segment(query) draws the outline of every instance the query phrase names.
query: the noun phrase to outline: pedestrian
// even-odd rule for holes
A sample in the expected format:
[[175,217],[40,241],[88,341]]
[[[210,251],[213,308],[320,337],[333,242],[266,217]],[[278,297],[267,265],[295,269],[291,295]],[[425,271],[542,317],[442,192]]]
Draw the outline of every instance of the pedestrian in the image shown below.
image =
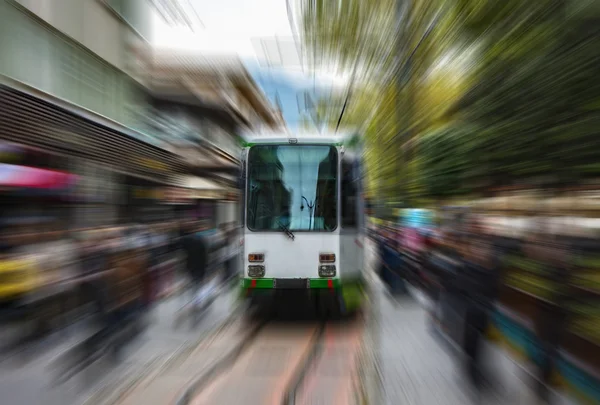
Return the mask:
[[235,238],[235,231],[232,223],[229,223],[227,227],[226,234],[226,247],[225,270],[225,275],[224,280],[226,284],[227,284],[233,281],[235,277],[235,267],[237,255],[236,249]]
[[490,381],[483,364],[486,333],[489,326],[491,314],[497,297],[499,277],[499,261],[488,241],[488,237],[479,232],[470,235],[465,252],[465,261],[458,278],[459,287],[463,291],[465,298],[465,308],[463,346],[466,362],[465,370],[468,380],[477,393],[481,393],[483,389],[490,387]]
[[388,289],[391,283],[389,271],[387,265],[386,251],[387,237],[385,230],[382,228],[380,228],[378,233],[376,249],[377,253],[378,261],[378,273],[381,280]]
[[186,233],[182,238],[181,245],[185,255],[185,269],[190,279],[191,302],[194,306],[199,303],[199,299],[206,276],[208,261],[208,241],[203,233],[208,229],[206,222],[200,222],[199,224],[193,225],[187,229]]
[[107,303],[106,294],[107,289],[103,279],[99,275],[108,269],[108,259],[100,237],[105,232],[99,231],[93,231],[81,232],[79,235],[79,243],[78,254],[80,263],[79,270],[79,274],[81,281],[79,285],[79,290],[80,294],[79,305],[83,306],[89,303],[93,305],[95,314],[104,314]]
[[570,271],[569,256],[569,250],[566,243],[549,232],[545,232],[534,236],[525,246],[527,257],[541,264],[548,277],[549,290],[553,292],[547,299],[541,301],[536,321],[536,333],[539,343],[539,356],[537,360],[537,381],[536,392],[539,399],[545,403],[551,403],[551,390],[554,375],[559,357],[559,349],[568,318],[568,297],[573,294],[569,292],[569,277]]

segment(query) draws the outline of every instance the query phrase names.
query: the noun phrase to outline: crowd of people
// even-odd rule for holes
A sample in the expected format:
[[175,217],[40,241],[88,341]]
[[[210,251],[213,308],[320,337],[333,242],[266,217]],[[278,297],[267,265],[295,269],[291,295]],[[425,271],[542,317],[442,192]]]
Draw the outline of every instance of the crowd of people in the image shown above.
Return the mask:
[[565,295],[559,287],[567,285],[566,275],[573,244],[568,245],[563,238],[558,237],[545,229],[534,229],[523,238],[501,237],[475,215],[466,215],[450,225],[444,225],[419,232],[419,242],[409,247],[403,235],[406,229],[389,225],[378,229],[372,234],[379,251],[379,276],[392,294],[404,294],[408,283],[427,293],[431,301],[430,316],[437,330],[441,330],[463,349],[466,360],[465,373],[477,392],[490,385],[489,370],[485,370],[482,350],[502,285],[506,282],[505,263],[506,257],[517,252],[533,262],[540,264],[559,293],[546,298],[548,302],[548,314],[537,313],[536,330],[539,340],[538,374],[539,396],[547,400],[561,332],[564,331],[564,301]]
[[28,219],[11,219],[4,224],[0,244],[0,286],[1,322],[20,331],[15,341],[17,345],[27,344],[83,320],[91,320],[98,332],[95,341],[104,343],[107,337],[129,325],[146,326],[153,306],[161,299],[191,284],[197,287],[204,285],[209,276],[220,283],[231,279],[234,275],[235,240],[236,226],[232,223],[224,224],[209,232],[207,223],[203,221],[177,221],[71,230],[58,221],[38,218]]

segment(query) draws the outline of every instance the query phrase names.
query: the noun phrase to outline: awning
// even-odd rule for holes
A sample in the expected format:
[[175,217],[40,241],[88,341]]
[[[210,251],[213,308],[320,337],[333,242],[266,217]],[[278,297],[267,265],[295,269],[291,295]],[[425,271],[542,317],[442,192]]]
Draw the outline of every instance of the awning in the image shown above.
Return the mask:
[[68,173],[57,171],[24,166],[0,163],[0,188],[26,188],[52,190],[58,190],[68,188],[75,184],[77,180],[77,176]]

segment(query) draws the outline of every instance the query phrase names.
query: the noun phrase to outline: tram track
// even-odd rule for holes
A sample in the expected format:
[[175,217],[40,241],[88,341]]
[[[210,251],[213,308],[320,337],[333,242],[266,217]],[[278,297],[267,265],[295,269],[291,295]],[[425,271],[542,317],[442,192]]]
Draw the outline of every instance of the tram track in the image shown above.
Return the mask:
[[297,374],[290,383],[282,399],[281,405],[295,405],[298,394],[302,388],[307,376],[311,369],[313,364],[318,360],[322,353],[323,349],[323,342],[325,334],[325,323],[322,322],[316,334],[315,342],[308,355],[304,361],[297,370]]
[[192,384],[185,387],[183,391],[177,398],[174,403],[176,405],[187,405],[191,403],[193,394],[201,391],[215,379],[223,373],[227,368],[232,366],[254,341],[259,332],[265,328],[268,323],[265,319],[257,323],[241,340],[238,344],[225,355],[222,359],[218,361],[198,378],[192,382]]
[[339,403],[347,404],[358,401],[350,398],[357,389],[357,354],[364,325],[361,319],[345,323],[317,322],[305,324],[284,325],[270,321],[260,324],[247,339],[185,389],[176,400],[175,405],[199,405],[219,403],[236,404],[262,404],[284,405],[316,403]]
[[308,360],[302,379],[296,385],[293,394],[289,396],[284,404],[289,405],[328,404],[361,404],[361,397],[359,377],[359,361],[362,339],[364,332],[364,323],[361,321],[344,324],[327,324],[323,331],[322,336],[315,350],[315,355]]
[[187,388],[176,405],[199,405],[220,403],[233,404],[254,404],[261,405],[268,404],[279,405],[284,402],[285,394],[294,391],[289,387],[301,379],[301,370],[320,340],[324,324],[293,324],[283,325],[279,323],[265,322],[254,336],[252,340],[233,350],[232,355],[225,358],[209,373],[205,374]]
[[[239,318],[207,337],[194,348],[190,346],[161,366],[151,367],[134,380],[128,381],[115,392],[98,392],[85,404],[104,405],[146,404],[151,405],[195,405],[221,403],[230,404],[295,404],[305,388],[307,375],[311,373],[327,346],[325,339],[329,334],[330,324],[325,322],[284,322],[269,320],[249,322]],[[252,379],[251,384],[240,384],[247,379]]]

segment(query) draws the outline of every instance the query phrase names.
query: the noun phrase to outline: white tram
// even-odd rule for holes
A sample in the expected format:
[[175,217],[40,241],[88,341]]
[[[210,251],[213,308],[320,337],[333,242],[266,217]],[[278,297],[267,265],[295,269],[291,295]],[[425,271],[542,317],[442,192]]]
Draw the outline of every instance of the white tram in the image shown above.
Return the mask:
[[285,134],[256,136],[247,139],[241,158],[242,216],[243,235],[241,287],[243,296],[248,298],[251,304],[269,308],[284,302],[299,303],[295,298],[290,301],[285,299],[291,297],[308,298],[307,303],[315,305],[319,312],[334,316],[354,311],[360,306],[364,289],[363,271],[364,267],[365,226],[361,155],[359,144],[357,136],[321,135],[292,137]]

